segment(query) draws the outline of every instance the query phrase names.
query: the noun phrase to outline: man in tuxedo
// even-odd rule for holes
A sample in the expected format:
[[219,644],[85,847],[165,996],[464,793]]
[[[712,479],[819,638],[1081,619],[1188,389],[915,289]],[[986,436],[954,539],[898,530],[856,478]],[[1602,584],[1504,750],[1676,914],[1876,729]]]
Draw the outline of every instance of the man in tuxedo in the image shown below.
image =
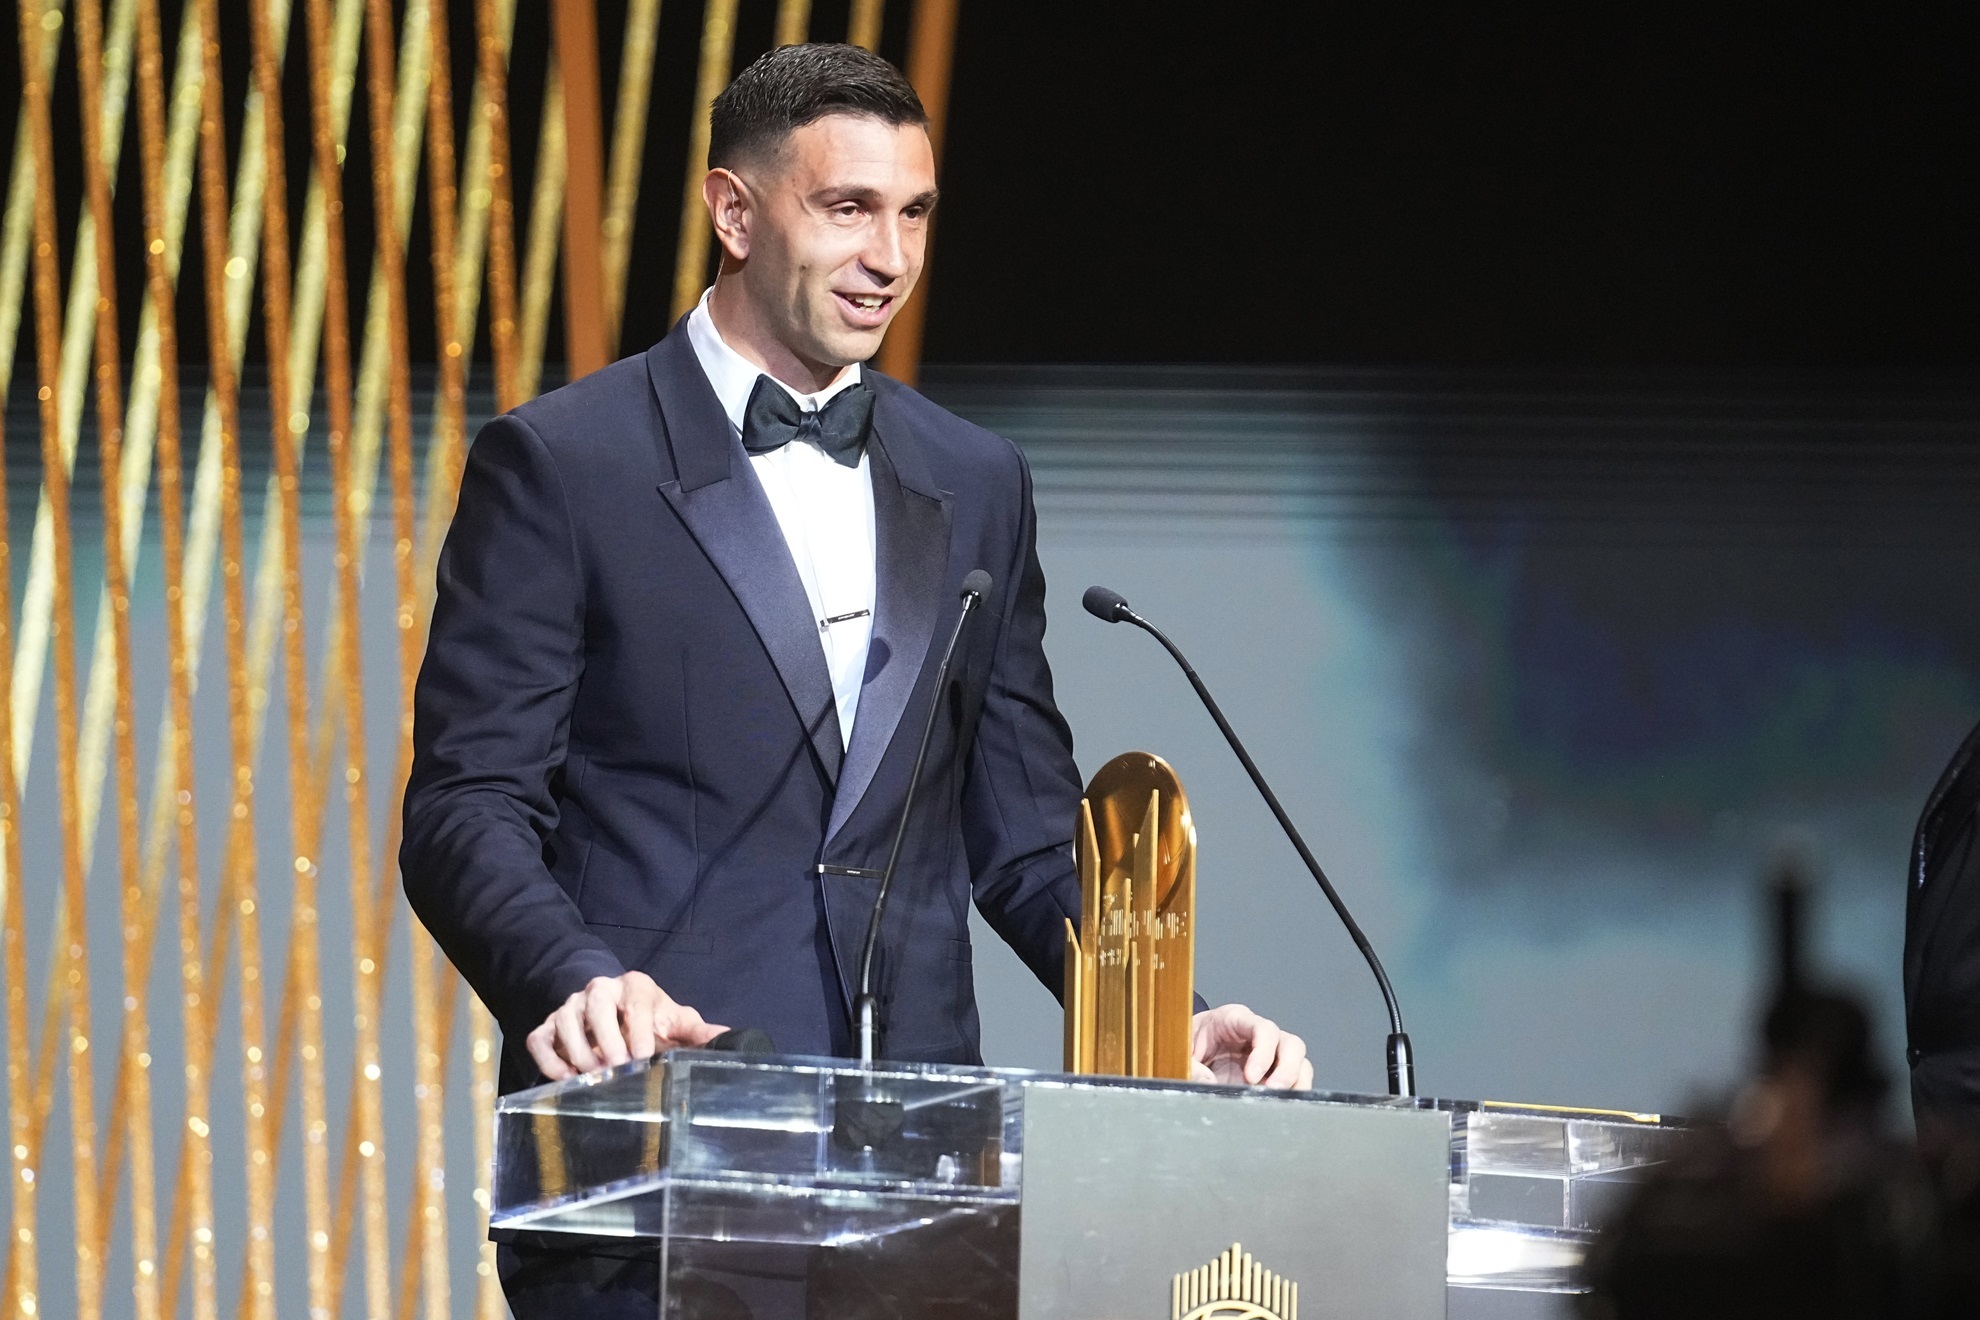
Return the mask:
[[[1042,647],[1045,618],[1029,472],[1018,449],[864,366],[920,273],[936,186],[924,111],[894,67],[856,47],[811,45],[773,50],[742,72],[714,104],[704,197],[722,253],[715,285],[660,344],[490,421],[473,445],[439,571],[431,637],[420,680],[401,864],[411,905],[503,1025],[505,1091],[710,1040],[728,1027],[764,1028],[783,1052],[848,1055],[860,945],[932,704],[938,713],[887,911],[876,978],[885,1058],[978,1063],[968,903],[1055,992],[1062,976],[1063,921],[1081,910],[1070,850],[1080,785]],[[1312,1084],[1302,1041],[1239,1005],[1197,1015],[1199,1076],[1283,1087]],[[503,1278],[520,1317],[583,1304],[589,1314],[637,1313],[650,1283],[614,1263],[572,1267],[505,1250]],[[993,579],[940,691],[933,684],[965,575],[981,568]]]
[[1904,970],[1908,1058],[1914,1111],[1921,1138],[1980,1142],[1980,727],[1974,728],[1960,746],[1929,797],[1917,827],[1907,877],[1907,909]]

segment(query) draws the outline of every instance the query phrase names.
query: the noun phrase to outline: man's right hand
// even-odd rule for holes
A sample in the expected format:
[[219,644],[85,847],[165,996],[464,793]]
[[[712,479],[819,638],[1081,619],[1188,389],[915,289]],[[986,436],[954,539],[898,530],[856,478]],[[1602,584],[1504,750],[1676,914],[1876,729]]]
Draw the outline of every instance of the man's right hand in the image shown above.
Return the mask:
[[643,972],[633,971],[617,977],[596,977],[567,1000],[526,1037],[528,1052],[545,1077],[553,1081],[651,1056],[669,1049],[703,1046],[729,1028],[705,1022],[694,1008],[676,1002]]

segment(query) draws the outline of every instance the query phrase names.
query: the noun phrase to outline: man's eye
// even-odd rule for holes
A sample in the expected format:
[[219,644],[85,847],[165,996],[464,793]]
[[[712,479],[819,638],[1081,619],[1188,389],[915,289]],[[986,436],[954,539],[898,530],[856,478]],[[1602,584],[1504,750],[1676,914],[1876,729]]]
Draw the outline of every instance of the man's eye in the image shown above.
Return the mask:
[[847,219],[854,218],[860,212],[857,203],[846,202],[831,208],[831,213],[838,217]]

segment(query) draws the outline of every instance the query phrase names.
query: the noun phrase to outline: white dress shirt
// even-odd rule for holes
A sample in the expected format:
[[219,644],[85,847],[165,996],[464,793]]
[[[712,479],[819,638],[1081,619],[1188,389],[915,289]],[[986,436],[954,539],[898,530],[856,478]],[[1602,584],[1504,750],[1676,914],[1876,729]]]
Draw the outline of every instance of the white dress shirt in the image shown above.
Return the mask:
[[[856,467],[844,467],[811,440],[796,440],[772,452],[750,455],[749,461],[771,505],[808,598],[833,686],[841,739],[849,743],[864,676],[876,600],[876,539],[869,457],[863,452]],[[689,341],[737,436],[741,435],[748,400],[762,371],[723,340],[709,312],[708,292],[686,322]],[[851,364],[824,390],[805,395],[778,381],[804,411],[813,411],[862,378],[859,364]]]

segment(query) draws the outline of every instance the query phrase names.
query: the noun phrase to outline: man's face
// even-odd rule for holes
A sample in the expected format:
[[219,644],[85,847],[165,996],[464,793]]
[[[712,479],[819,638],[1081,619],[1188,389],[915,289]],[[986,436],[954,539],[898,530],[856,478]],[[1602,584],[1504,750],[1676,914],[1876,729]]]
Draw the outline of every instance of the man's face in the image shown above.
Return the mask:
[[833,114],[793,131],[775,157],[737,170],[749,192],[746,257],[739,275],[753,318],[764,332],[809,366],[836,368],[868,359],[878,351],[887,326],[916,283],[923,264],[930,212],[936,193],[933,155],[926,131],[917,125],[894,126],[868,116]]

